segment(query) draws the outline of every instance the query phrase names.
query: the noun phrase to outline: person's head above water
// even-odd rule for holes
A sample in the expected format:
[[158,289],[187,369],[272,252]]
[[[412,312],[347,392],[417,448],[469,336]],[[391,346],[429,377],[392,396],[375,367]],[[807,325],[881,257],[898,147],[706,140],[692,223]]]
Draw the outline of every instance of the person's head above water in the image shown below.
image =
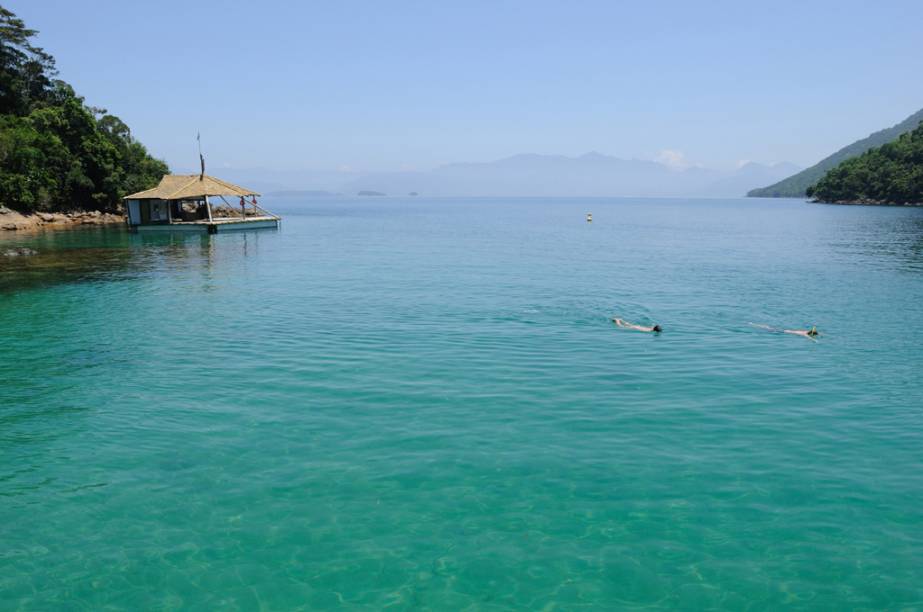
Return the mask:
[[818,335],[818,331],[816,330],[816,326],[812,326],[812,328],[807,332],[809,336],[816,336]]
[[655,332],[662,332],[662,329],[660,325],[659,324],[655,324],[652,328],[652,331]]

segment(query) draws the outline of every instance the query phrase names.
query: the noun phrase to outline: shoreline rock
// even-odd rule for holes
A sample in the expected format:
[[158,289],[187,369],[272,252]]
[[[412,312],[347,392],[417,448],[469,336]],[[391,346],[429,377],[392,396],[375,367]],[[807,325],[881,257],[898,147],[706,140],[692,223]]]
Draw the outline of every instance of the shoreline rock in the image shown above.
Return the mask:
[[27,247],[16,247],[0,250],[0,256],[9,257],[16,257],[31,256],[36,255],[39,253],[35,250]]
[[808,202],[815,204],[838,205],[863,206],[903,207],[923,207],[923,202],[917,203],[899,203],[870,200],[840,201],[825,201],[817,199],[813,199]]
[[120,223],[125,223],[125,215],[109,213],[103,213],[99,211],[76,211],[51,213],[47,212],[40,212],[29,214],[23,214],[0,205],[0,231],[31,231],[49,229],[59,229],[72,228],[77,226],[100,225]]

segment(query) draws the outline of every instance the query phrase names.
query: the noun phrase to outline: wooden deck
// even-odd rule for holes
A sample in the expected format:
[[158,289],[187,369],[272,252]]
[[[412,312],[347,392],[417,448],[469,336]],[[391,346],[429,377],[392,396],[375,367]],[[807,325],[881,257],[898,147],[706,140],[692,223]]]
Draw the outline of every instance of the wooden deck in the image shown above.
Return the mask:
[[226,231],[271,228],[279,227],[280,218],[275,216],[249,216],[247,217],[236,217],[214,218],[210,221],[206,219],[193,221],[174,221],[170,223],[159,224],[139,225],[134,227],[138,232],[160,231],[179,231],[217,233]]

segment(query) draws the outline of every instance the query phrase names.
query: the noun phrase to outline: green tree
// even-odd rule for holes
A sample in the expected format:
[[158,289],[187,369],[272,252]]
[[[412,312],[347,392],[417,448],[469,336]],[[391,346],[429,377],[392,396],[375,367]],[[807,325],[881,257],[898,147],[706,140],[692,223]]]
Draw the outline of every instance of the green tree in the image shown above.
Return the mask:
[[853,202],[895,204],[923,204],[923,123],[914,130],[904,134],[894,141],[870,150],[859,156],[846,160],[831,170],[815,185],[808,189],[807,195],[819,201],[830,202]]
[[150,156],[144,146],[133,139],[129,128],[122,120],[104,110],[88,107],[67,83],[56,79],[54,59],[30,42],[35,33],[11,12],[0,6],[0,203],[23,211],[83,209],[116,209],[125,194],[153,187],[169,170],[165,163]]
[[0,114],[27,114],[34,105],[44,101],[56,73],[54,59],[43,50],[31,44],[30,40],[37,32],[25,27],[24,22],[7,9],[0,7]]

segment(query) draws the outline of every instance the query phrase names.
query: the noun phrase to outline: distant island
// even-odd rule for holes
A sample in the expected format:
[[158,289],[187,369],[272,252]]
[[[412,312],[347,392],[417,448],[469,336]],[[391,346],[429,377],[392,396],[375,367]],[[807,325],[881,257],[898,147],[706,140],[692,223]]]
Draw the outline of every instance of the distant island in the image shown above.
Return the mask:
[[861,155],[867,151],[893,141],[900,136],[913,130],[923,121],[923,108],[895,126],[874,133],[843,148],[812,166],[783,180],[766,187],[751,190],[747,193],[748,197],[806,197],[808,188],[815,184],[830,170],[844,161]]
[[805,194],[820,202],[858,204],[910,204],[923,205],[923,123],[911,132],[903,134],[896,140],[867,151],[861,155],[844,161],[830,171],[814,186],[808,188]]
[[169,170],[167,164],[150,156],[144,146],[133,138],[129,127],[120,119],[104,110],[86,105],[70,85],[57,78],[54,58],[31,42],[37,32],[26,27],[23,21],[7,9],[0,7],[0,151],[3,157],[0,167],[0,204],[20,213],[54,213],[72,211],[117,211],[125,194],[154,187]]
[[361,190],[356,194],[359,196],[386,196],[386,194],[381,192],[370,190]]

